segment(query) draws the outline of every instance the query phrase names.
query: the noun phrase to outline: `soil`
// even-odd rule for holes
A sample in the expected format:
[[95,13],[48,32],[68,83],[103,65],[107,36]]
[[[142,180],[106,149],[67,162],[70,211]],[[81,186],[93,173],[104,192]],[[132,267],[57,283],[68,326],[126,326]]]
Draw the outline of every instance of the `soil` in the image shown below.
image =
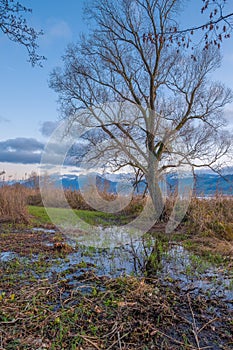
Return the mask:
[[[65,237],[57,230],[45,227],[41,227],[41,231],[38,227],[35,233],[32,229],[24,228],[15,228],[12,230],[10,230],[14,232],[6,232],[5,228],[0,229],[0,239],[1,243],[0,250],[2,252],[12,251],[23,256],[26,256],[32,254],[40,254],[38,253],[47,254],[55,254],[59,251],[70,252],[74,249],[65,242]],[[50,230],[55,232],[46,232],[46,230],[50,231]]]

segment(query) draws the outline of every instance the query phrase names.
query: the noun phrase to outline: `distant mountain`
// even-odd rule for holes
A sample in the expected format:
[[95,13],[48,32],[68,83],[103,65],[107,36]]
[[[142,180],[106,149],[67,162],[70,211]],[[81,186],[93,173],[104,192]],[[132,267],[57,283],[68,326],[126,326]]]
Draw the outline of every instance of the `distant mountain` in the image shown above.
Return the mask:
[[[233,195],[233,174],[229,174],[221,176],[216,174],[204,173],[197,173],[194,182],[194,193],[198,196],[212,196],[218,193],[225,195]],[[173,176],[168,176],[167,181],[170,186],[174,188],[177,184],[177,179],[172,177]],[[188,186],[192,180],[190,177],[186,177],[179,180],[182,186]]]
[[[77,190],[79,190],[85,187],[88,188],[88,179],[85,175],[77,176],[66,174],[66,175],[62,177],[62,184],[64,189]],[[96,184],[100,192],[107,191],[105,192],[113,193],[117,193],[117,187],[118,181],[112,181],[105,178],[97,174],[96,175]],[[59,179],[55,180],[55,184],[59,182],[61,180]],[[91,185],[89,185],[90,189],[91,191]]]
[[[197,196],[212,196],[218,193],[226,195],[233,195],[233,173],[222,176],[216,174],[202,173],[198,173],[194,182],[194,191]],[[113,174],[111,178],[111,174],[109,174],[105,177],[96,174],[96,185],[100,191],[106,191],[112,193],[117,193],[117,188],[120,183],[125,182],[127,185],[127,181],[132,183],[132,174],[121,174],[119,175]],[[66,175],[62,180],[63,187],[67,189],[78,190],[83,187],[87,186],[86,177],[84,176],[73,176]],[[191,184],[193,180],[191,176],[187,175],[179,178],[179,185],[179,186],[183,188],[190,188]],[[178,180],[172,173],[166,177],[167,187],[172,191],[177,186]],[[135,190],[136,193],[143,193],[146,186],[145,181],[141,181],[137,186]]]
[[[212,196],[218,193],[225,195],[233,195],[233,166],[224,171],[222,176],[215,173],[201,172],[197,172],[195,181],[194,192],[198,196]],[[97,186],[100,192],[105,191],[111,193],[117,193],[120,186],[125,186],[125,191],[128,191],[127,183],[133,185],[133,181],[132,174],[108,174],[102,176],[99,174],[93,174],[95,180],[94,182]],[[88,177],[84,175],[77,176],[77,175],[70,174],[62,175],[62,180],[57,173],[52,176],[52,182],[57,187],[61,179],[64,190],[65,189],[79,190],[89,185],[91,191],[91,185],[88,184]],[[171,192],[175,189],[179,181],[179,186],[182,188],[190,188],[193,178],[188,174],[184,174],[178,178],[177,174],[169,174],[166,179],[167,187]],[[35,179],[30,179],[26,180],[16,181],[25,186],[32,188],[35,186]],[[137,186],[135,190],[136,193],[143,193],[146,187],[145,181],[142,180]],[[5,182],[3,183],[11,185],[17,183],[14,180],[9,182]],[[4,184],[1,182],[0,186]]]
[[227,195],[233,195],[233,174],[227,174],[222,176],[216,175],[218,176],[214,176],[209,174],[204,174],[202,175],[198,175],[197,177],[196,190],[196,194],[198,195],[211,196],[217,193]]
[[[233,195],[233,173],[222,176],[216,174],[204,173],[200,173],[196,175],[196,179],[194,182],[194,191],[197,196],[212,196],[218,193],[226,195]],[[127,182],[133,184],[132,179],[132,174],[108,174],[103,177],[96,173],[96,184],[100,192],[105,191],[111,193],[117,193],[119,184],[125,183],[127,186]],[[65,189],[78,190],[84,186],[88,186],[87,181],[87,177],[83,175],[78,177],[79,176],[69,175],[70,174],[63,176],[62,180],[62,184]],[[169,174],[166,179],[167,184],[167,188],[173,191],[178,183],[178,178],[173,174]],[[184,176],[179,178],[179,186],[182,188],[190,188],[193,178],[189,175]],[[145,181],[141,181],[137,186],[135,190],[136,193],[143,193],[146,187]],[[57,179],[58,184],[59,179]]]

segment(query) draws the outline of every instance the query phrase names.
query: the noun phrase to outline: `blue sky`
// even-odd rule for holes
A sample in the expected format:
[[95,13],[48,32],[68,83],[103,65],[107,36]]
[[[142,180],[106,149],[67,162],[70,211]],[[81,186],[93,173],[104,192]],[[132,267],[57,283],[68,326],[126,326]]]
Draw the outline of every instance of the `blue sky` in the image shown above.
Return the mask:
[[40,137],[40,124],[47,120],[56,120],[57,114],[56,96],[48,86],[48,78],[49,74],[54,67],[60,64],[60,60],[65,48],[68,43],[75,40],[79,33],[85,29],[82,19],[82,1],[69,1],[69,6],[67,1],[63,0],[56,1],[52,0],[28,1],[23,0],[22,3],[33,9],[33,14],[29,16],[30,23],[35,27],[44,31],[44,35],[39,39],[39,53],[45,55],[47,59],[44,63],[44,68],[37,67],[33,69],[27,61],[27,52],[23,47],[15,43],[11,42],[3,35],[0,36],[1,63],[0,68],[1,79],[0,90],[1,101],[0,110],[0,118],[6,122],[1,124],[1,138],[9,138],[17,136],[32,137]]
[[[48,86],[49,74],[54,67],[61,65],[61,57],[68,43],[76,41],[81,32],[85,32],[86,26],[82,17],[82,7],[85,0],[39,0],[35,1],[22,0],[21,3],[33,9],[33,13],[28,16],[29,23],[38,30],[43,29],[44,34],[39,41],[39,53],[47,57],[43,68],[33,67],[27,62],[27,53],[24,47],[12,42],[6,37],[0,33],[0,75],[1,79],[0,88],[0,171],[5,170],[8,176],[17,176],[22,177],[25,172],[29,172],[35,168],[34,163],[39,157],[39,153],[46,139],[46,132],[52,127],[52,123],[57,121],[59,117],[57,100],[57,96]],[[233,89],[233,38],[224,42],[223,47],[223,61],[221,69],[215,74],[215,78],[222,81]],[[198,14],[198,7],[202,0],[190,2],[187,12],[190,21],[196,21],[192,13]],[[17,150],[18,163],[31,162],[22,166],[17,164],[14,155],[7,152],[11,147]],[[229,106],[227,113],[228,120],[233,126],[233,106]],[[33,149],[38,151],[34,159],[29,154]]]
[[[43,65],[43,68],[38,67],[32,68],[27,61],[28,58],[26,50],[22,46],[12,42],[5,36],[0,33],[0,75],[1,79],[0,90],[0,149],[9,144],[10,139],[15,146],[17,137],[18,153],[18,157],[19,163],[23,160],[23,156],[30,161],[29,153],[30,149],[37,139],[39,150],[44,139],[42,131],[46,131],[46,126],[57,120],[59,116],[58,113],[57,96],[48,86],[49,75],[53,68],[61,64],[61,57],[68,43],[75,41],[78,37],[80,33],[85,31],[85,25],[82,19],[82,12],[83,0],[61,0],[57,1],[53,0],[39,0],[35,1],[23,0],[20,2],[33,10],[32,14],[28,15],[28,23],[38,30],[42,29],[45,34],[39,38],[39,47],[38,52],[47,58]],[[15,160],[12,154],[4,153],[0,159],[0,170],[4,169],[9,174],[14,176],[20,174],[20,176],[27,172],[35,168],[31,163],[28,167],[25,163],[21,168],[19,164],[14,166]],[[7,164],[7,155],[11,164]],[[27,146],[28,152],[25,151]]]

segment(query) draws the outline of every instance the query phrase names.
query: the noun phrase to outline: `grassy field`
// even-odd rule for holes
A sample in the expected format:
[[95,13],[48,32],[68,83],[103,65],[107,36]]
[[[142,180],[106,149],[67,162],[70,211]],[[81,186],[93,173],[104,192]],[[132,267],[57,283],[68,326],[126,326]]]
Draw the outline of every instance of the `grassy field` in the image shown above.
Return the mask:
[[[69,224],[76,224],[75,217],[76,216],[87,223],[91,225],[109,226],[115,224],[123,224],[127,221],[128,217],[125,215],[115,215],[115,214],[99,212],[95,211],[83,210],[60,208],[48,208],[49,213],[55,220],[55,222],[60,223],[67,221],[67,217],[72,217],[73,221]],[[36,224],[53,224],[49,215],[44,207],[28,206],[28,212],[32,217],[32,221]],[[70,216],[71,211],[75,215]]]

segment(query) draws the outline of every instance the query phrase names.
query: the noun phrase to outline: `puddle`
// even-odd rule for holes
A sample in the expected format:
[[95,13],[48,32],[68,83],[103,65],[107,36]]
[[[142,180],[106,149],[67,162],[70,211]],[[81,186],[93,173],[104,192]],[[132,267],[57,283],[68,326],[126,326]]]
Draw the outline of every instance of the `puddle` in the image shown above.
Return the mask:
[[42,244],[46,247],[53,247],[54,245],[54,243],[49,242],[45,242]]
[[[84,274],[93,272],[98,276],[118,277],[122,275],[127,275],[144,276],[146,268],[146,263],[151,254],[155,241],[154,239],[141,237],[118,247],[100,248],[92,246],[81,245],[75,241],[67,240],[68,244],[77,249],[73,252],[59,258],[51,256],[47,258],[49,263],[46,267],[43,273],[35,271],[37,278],[42,278],[47,277],[53,279],[61,275],[75,288],[79,288],[84,283],[82,282]],[[204,295],[209,298],[218,298],[227,303],[232,310],[233,308],[233,272],[229,271],[213,266],[197,256],[186,250],[180,245],[171,243],[168,247],[163,249],[161,253],[161,259],[158,270],[153,272],[151,277],[157,277],[164,286],[176,286],[184,292],[197,295],[199,294]],[[0,252],[0,262],[9,262],[17,258],[24,266],[23,258],[12,251]],[[37,261],[40,257],[37,253],[30,257],[24,257],[28,263]],[[46,233],[53,233],[57,231],[48,229],[34,228],[33,231],[42,231]],[[44,240],[44,246],[50,246],[54,243]],[[123,232],[118,232],[121,237]],[[103,234],[106,235],[106,229]],[[99,234],[101,232],[99,227]]]
[[[205,295],[209,298],[220,298],[228,303],[231,308],[233,308],[233,274],[229,275],[230,271],[224,271],[212,266],[198,257],[185,250],[182,246],[173,244],[167,251],[162,254],[160,268],[154,276],[158,278],[163,285],[170,286],[176,285],[184,292],[188,292],[195,295],[200,294]],[[62,273],[74,287],[80,286],[79,277],[85,273],[92,271],[98,276],[118,277],[122,275],[131,275],[142,276],[145,272],[145,267],[146,257],[150,256],[151,248],[147,247],[146,241],[142,239],[127,245],[114,248],[97,249],[95,248],[79,247],[78,251],[70,254],[59,264],[53,265],[50,270],[50,274],[57,274]]]
[[34,227],[36,228],[32,228],[31,231],[36,232],[50,233],[54,233],[58,232],[54,229],[49,229],[38,227]]
[[6,262],[10,261],[14,259],[18,256],[15,252],[8,251],[6,252],[1,252],[0,255],[0,262]]
[[192,294],[204,294],[211,298],[216,297],[230,303],[233,309],[233,273],[220,268],[215,267],[203,260],[199,257],[189,252],[179,245],[174,245],[165,255],[162,260],[162,267],[158,274],[161,281],[165,281],[166,285],[174,285],[174,282],[183,291]]

